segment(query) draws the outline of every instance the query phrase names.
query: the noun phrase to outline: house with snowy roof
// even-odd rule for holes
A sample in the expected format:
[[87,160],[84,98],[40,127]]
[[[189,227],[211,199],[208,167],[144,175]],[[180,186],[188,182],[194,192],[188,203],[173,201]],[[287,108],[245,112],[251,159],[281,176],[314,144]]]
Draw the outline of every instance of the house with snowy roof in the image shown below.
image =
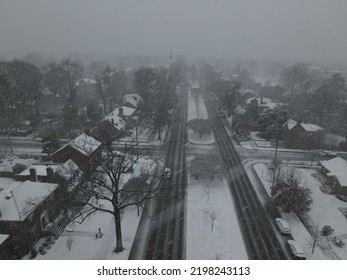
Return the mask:
[[52,154],[53,163],[64,163],[68,161],[68,160],[72,160],[82,171],[86,171],[94,164],[93,161],[101,159],[102,145],[99,141],[92,137],[87,135],[88,134],[83,133],[63,146]]
[[325,129],[315,124],[304,123],[300,121],[296,121],[292,119],[290,119],[285,122],[283,126],[282,133],[283,141],[286,146],[291,148],[306,149],[319,148],[320,146],[322,137]]
[[[124,130],[126,126],[126,123],[122,117],[121,117],[124,110],[120,108],[118,108],[106,116],[93,128],[91,132],[94,137],[100,140],[105,141],[112,139],[114,139],[120,136]],[[137,109],[129,108],[127,109],[131,110],[135,110]],[[125,111],[128,113],[128,110]]]
[[123,99],[122,106],[131,108],[136,109],[138,109],[140,105],[143,101],[143,100],[139,94],[126,94],[128,95],[124,95]]
[[328,160],[323,160],[318,163],[321,167],[321,172],[326,176],[327,180],[327,182],[338,195],[347,195],[347,161],[343,159],[340,157],[335,157],[335,158]]
[[270,98],[262,97],[252,97],[248,99],[245,100],[246,104],[249,104],[253,101],[251,100],[255,100],[260,108],[264,110],[267,109],[275,109],[278,105],[277,103],[273,102]]
[[52,225],[63,209],[66,195],[64,187],[58,184],[52,183],[33,182],[28,180],[24,182],[20,181],[16,181],[10,184],[0,192],[0,259],[7,259],[20,258],[29,253],[32,248],[39,240],[43,236],[52,229]]
[[29,180],[32,181],[47,182],[56,183],[57,175],[69,181],[74,174],[81,174],[81,169],[73,162],[74,161],[70,159],[64,163],[42,164],[34,164],[25,170],[20,173],[15,175],[15,181],[25,181]]

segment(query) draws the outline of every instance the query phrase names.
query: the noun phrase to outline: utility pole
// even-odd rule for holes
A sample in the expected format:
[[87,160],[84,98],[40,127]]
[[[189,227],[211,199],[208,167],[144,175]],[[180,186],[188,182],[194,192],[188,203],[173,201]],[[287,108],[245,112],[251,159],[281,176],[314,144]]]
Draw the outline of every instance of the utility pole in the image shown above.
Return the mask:
[[136,127],[136,151],[137,161],[139,156],[138,147],[138,128],[137,123],[135,129]]
[[13,148],[11,138],[11,133],[9,129],[8,130],[8,138],[10,146],[11,154],[13,154]]

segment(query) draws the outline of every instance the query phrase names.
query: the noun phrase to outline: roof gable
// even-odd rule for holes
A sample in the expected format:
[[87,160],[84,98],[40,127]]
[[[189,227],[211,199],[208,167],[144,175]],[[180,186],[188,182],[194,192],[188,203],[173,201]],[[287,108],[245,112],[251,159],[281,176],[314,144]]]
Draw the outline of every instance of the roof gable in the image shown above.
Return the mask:
[[[53,192],[58,186],[58,184],[35,182],[28,181],[22,182],[15,182],[10,185],[6,190],[1,193],[0,198],[0,210],[2,214],[0,220],[19,221],[24,220],[37,206],[39,204]],[[34,204],[30,203],[31,199],[35,202]]]
[[88,156],[94,152],[99,146],[100,148],[101,143],[92,137],[87,135],[83,133],[53,153],[53,155],[60,151],[66,147],[69,146],[82,153],[83,155]]
[[298,122],[292,119],[288,119],[284,125],[285,126],[287,126],[288,130],[290,130],[296,126],[300,126],[307,132],[315,132],[324,130],[325,129],[315,124],[303,123]]
[[342,187],[343,186],[347,186],[347,161],[343,159],[340,157],[335,157],[335,158],[328,160],[324,160],[319,163],[330,172],[330,176],[335,176],[339,181]]

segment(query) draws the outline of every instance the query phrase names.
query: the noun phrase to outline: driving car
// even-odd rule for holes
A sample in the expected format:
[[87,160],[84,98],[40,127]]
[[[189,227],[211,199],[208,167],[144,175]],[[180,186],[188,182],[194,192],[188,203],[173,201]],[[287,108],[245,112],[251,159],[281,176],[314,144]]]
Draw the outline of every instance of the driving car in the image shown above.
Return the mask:
[[306,258],[306,256],[302,248],[299,244],[299,243],[294,240],[288,240],[287,243],[288,247],[290,251],[293,256],[294,259],[299,260],[305,260]]
[[282,218],[276,218],[276,224],[278,228],[282,234],[290,234],[291,230],[290,231],[290,227],[286,220]]

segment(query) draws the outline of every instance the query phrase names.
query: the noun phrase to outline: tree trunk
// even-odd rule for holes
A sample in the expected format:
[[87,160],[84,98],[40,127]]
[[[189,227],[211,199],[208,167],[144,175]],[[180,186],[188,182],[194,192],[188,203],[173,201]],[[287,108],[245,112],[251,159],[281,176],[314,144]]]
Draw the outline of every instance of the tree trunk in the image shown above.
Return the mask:
[[115,223],[116,236],[117,244],[115,249],[114,252],[118,253],[123,251],[124,249],[123,245],[122,244],[121,224],[120,212],[117,208],[114,213]]
[[103,103],[104,111],[104,115],[108,114],[107,113],[107,101],[104,100]]
[[158,139],[156,140],[161,140],[161,127],[158,127]]

